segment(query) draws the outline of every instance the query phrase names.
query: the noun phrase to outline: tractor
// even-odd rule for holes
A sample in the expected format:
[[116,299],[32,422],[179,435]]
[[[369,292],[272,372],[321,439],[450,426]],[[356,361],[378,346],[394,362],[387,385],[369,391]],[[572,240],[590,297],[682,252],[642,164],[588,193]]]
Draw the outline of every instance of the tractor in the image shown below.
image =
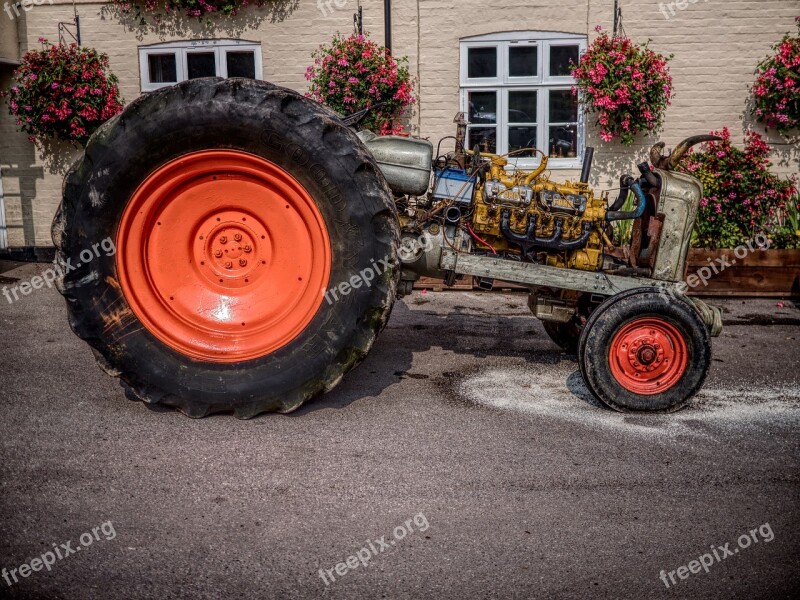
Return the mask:
[[[465,123],[458,120],[455,150],[435,157],[430,141],[407,136],[380,136],[358,129],[359,114],[345,117],[296,92],[261,81],[211,78],[192,80],[141,96],[95,132],[65,177],[62,201],[51,228],[58,260],[74,264],[56,284],[66,300],[71,329],[90,345],[101,368],[120,379],[128,397],[174,407],[193,418],[224,411],[246,419],[264,412],[288,413],[336,386],[366,356],[389,317],[395,299],[411,293],[418,277],[437,277],[449,285],[466,276],[489,290],[495,281],[516,283],[530,290],[529,307],[554,342],[577,357],[585,385],[603,404],[618,411],[672,412],[686,405],[702,385],[711,361],[711,338],[721,332],[721,311],[685,294],[684,276],[688,247],[702,191],[699,180],[674,170],[683,153],[710,136],[691,137],[665,157],[658,143],[636,176],[622,175],[617,199],[595,193],[588,183],[593,149],[587,148],[579,181],[551,182],[545,155],[531,171],[513,168],[514,156],[498,156],[465,144]],[[110,238],[116,251],[80,264],[83,251]],[[630,243],[615,241],[612,222],[632,221]]]

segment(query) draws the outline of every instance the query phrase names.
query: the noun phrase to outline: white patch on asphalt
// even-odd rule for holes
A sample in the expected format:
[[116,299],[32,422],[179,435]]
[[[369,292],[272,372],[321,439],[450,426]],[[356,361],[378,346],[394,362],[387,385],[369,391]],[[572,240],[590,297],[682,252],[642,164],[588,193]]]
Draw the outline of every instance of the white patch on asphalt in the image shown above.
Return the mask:
[[558,364],[526,364],[516,368],[489,368],[467,377],[459,385],[459,395],[472,402],[492,408],[583,423],[589,426],[659,437],[671,437],[678,435],[708,436],[709,432],[697,428],[698,423],[717,425],[751,423],[761,421],[800,425],[800,385],[783,388],[746,389],[742,388],[707,388],[702,390],[687,409],[667,415],[625,414],[615,412],[602,406],[591,395],[585,386],[575,364],[566,361]]

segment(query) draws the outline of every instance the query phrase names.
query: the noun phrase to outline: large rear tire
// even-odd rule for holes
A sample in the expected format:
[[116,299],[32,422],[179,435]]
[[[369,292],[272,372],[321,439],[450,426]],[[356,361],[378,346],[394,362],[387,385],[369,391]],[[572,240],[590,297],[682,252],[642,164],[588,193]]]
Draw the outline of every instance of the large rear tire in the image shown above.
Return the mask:
[[193,418],[228,410],[245,419],[267,411],[290,412],[311,398],[333,388],[366,355],[390,314],[400,273],[396,256],[400,228],[389,188],[373,159],[358,139],[331,111],[295,92],[265,83],[248,80],[197,79],[143,96],[99,130],[88,143],[83,157],[66,175],[62,204],[54,221],[53,236],[61,261],[80,266],[65,274],[61,283],[73,331],[92,346],[103,369],[120,377],[131,393],[143,401],[174,406]]

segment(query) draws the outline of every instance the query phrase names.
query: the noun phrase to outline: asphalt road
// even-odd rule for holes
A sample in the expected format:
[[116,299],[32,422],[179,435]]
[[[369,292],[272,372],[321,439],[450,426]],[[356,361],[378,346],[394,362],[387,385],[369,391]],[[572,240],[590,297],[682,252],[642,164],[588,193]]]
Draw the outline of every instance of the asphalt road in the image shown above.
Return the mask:
[[[0,563],[12,585],[0,577],[0,598],[446,598],[474,600],[484,598],[796,598],[800,588],[800,454],[800,309],[789,303],[781,309],[774,300],[725,302],[726,329],[714,345],[714,364],[705,388],[690,408],[671,416],[626,416],[598,407],[583,387],[575,360],[559,351],[528,312],[523,294],[417,293],[396,306],[392,319],[368,359],[332,393],[289,416],[268,415],[244,422],[225,415],[196,420],[127,400],[117,382],[97,369],[90,350],[69,331],[62,297],[45,287],[11,305],[0,295]],[[0,288],[28,278],[45,266],[1,263]]]

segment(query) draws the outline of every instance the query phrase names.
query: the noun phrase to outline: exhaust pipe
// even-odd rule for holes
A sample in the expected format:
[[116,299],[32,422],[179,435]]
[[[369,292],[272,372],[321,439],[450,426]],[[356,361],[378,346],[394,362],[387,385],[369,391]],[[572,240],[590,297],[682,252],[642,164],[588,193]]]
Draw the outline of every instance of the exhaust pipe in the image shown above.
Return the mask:
[[588,184],[591,169],[593,160],[594,148],[592,147],[586,147],[584,152],[583,165],[580,178],[580,183]]
[[662,151],[665,146],[665,142],[658,142],[650,149],[650,160],[654,167],[665,171],[669,171],[673,170],[684,156],[694,145],[705,142],[722,140],[719,136],[704,134],[689,137],[679,143],[673,151],[666,156],[662,156]]

